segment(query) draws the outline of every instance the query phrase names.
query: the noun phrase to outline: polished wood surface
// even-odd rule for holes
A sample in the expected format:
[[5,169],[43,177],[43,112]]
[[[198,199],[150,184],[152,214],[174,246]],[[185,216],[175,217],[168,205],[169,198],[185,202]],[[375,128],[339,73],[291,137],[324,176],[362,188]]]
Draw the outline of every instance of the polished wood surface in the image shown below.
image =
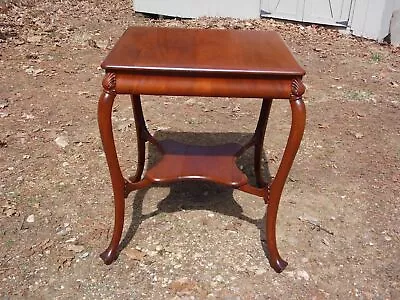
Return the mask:
[[158,74],[133,74],[122,72],[113,73],[117,79],[115,89],[120,94],[168,95],[183,96],[191,96],[224,97],[259,98],[288,99],[292,93],[291,84],[294,77],[286,76],[277,76],[259,77],[255,78],[252,76],[232,76],[228,74],[225,76],[218,76],[218,74],[206,74],[209,76],[187,76],[172,74],[156,75]]
[[[229,186],[260,197],[266,203],[266,242],[271,268],[280,273],[288,264],[280,257],[276,242],[276,220],[281,194],[301,141],[305,124],[305,108],[302,98],[305,88],[301,80],[304,72],[277,33],[270,32],[222,30],[177,29],[163,28],[133,27],[128,29],[102,64],[106,72],[103,81],[103,92],[99,98],[98,113],[99,128],[108,165],[114,194],[115,213],[113,234],[109,247],[100,255],[106,264],[112,263],[118,257],[118,250],[123,228],[125,200],[129,193],[159,183],[166,183],[182,180],[206,180]],[[147,128],[141,104],[140,94],[239,97],[258,97],[263,99],[258,121],[252,138],[243,145],[235,143],[209,147],[183,144],[170,140],[159,141],[154,138]],[[292,113],[291,129],[280,165],[272,182],[267,184],[261,173],[261,156],[264,142],[264,138],[273,98],[288,99]],[[138,155],[137,172],[126,180],[121,171],[115,147],[111,119],[113,103],[118,94],[130,94],[135,121]],[[245,151],[254,146],[254,170],[257,186],[250,185],[247,176],[236,166],[236,161]],[[144,173],[146,142],[155,145],[162,155],[161,161]]]
[[163,156],[159,163],[154,167],[147,171],[145,177],[153,182],[160,183],[165,183],[187,179],[207,180],[237,188],[247,183],[248,181],[247,177],[244,173],[240,171],[236,164],[236,155],[243,146],[235,143],[213,146],[203,146],[187,145],[171,140],[165,140],[159,143],[161,144]]
[[239,75],[247,74],[272,75],[304,76],[305,72],[296,61],[277,32],[269,31],[208,30],[175,28],[133,27],[126,31],[102,64],[103,68],[107,70],[118,70],[156,72],[173,72],[197,74],[202,73],[229,73]]

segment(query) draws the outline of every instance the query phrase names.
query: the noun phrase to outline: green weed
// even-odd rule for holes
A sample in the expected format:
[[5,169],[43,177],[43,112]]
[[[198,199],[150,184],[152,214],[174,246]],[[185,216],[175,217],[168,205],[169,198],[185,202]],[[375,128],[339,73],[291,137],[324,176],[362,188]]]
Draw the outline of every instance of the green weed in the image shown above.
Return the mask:
[[346,98],[350,99],[348,100],[359,101],[367,101],[371,99],[373,94],[369,91],[354,90],[347,92]]
[[382,61],[383,57],[381,56],[383,55],[377,52],[373,52],[375,53],[371,53],[371,59],[374,63],[378,63]]

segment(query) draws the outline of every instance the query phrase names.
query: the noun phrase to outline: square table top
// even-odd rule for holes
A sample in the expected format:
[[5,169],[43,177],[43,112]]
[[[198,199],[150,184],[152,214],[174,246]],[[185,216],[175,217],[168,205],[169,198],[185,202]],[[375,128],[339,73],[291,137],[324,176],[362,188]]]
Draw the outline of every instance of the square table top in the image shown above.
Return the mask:
[[295,59],[283,40],[278,33],[271,31],[198,29],[150,27],[130,27],[124,33],[101,65],[103,69],[110,71],[141,72],[184,73],[205,75],[217,73],[221,75],[248,75],[303,76],[305,72]]

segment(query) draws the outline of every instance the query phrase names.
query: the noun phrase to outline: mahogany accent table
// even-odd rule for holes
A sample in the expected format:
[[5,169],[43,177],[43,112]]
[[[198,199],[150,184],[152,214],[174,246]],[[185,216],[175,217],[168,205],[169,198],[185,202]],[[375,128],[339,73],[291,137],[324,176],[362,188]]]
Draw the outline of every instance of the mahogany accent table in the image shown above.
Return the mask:
[[[168,183],[180,180],[191,179],[213,181],[261,197],[266,204],[266,242],[270,264],[275,271],[280,272],[288,265],[280,256],[276,244],[276,218],[282,191],[302,138],[305,125],[305,108],[302,98],[305,88],[301,81],[305,71],[300,67],[279,35],[274,32],[256,31],[216,30],[140,27],[132,27],[125,32],[102,64],[106,72],[102,84],[104,89],[98,102],[98,121],[103,146],[111,177],[114,196],[115,210],[114,230],[110,246],[100,255],[104,262],[109,265],[117,258],[124,220],[124,200],[130,192],[147,187],[156,183]],[[181,144],[172,140],[157,141],[147,129],[141,105],[140,94],[155,95],[262,98],[261,110],[253,137],[244,145],[233,143],[210,147]],[[263,149],[264,136],[273,99],[288,99],[291,107],[292,117],[290,132],[280,165],[272,182],[267,184],[263,179],[261,173],[261,157]],[[135,122],[137,139],[138,159],[136,174],[128,179],[123,177],[118,160],[113,136],[111,115],[113,103],[117,94],[130,94]],[[254,168],[257,186],[249,185],[247,176],[238,169],[235,161],[244,151],[254,146]],[[145,159],[145,142],[153,143],[162,154],[161,160],[143,175]]]

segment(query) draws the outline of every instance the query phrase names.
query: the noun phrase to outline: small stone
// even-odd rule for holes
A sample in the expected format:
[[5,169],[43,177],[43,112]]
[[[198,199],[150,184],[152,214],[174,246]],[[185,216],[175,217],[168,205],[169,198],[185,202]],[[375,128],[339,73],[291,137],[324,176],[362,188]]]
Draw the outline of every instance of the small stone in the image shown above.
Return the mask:
[[235,112],[240,112],[241,108],[240,109],[240,104],[236,105],[232,110],[232,112],[237,113]]
[[297,271],[297,278],[299,279],[303,279],[307,281],[309,281],[310,277],[308,273],[304,270],[301,270]]
[[191,98],[191,99],[186,100],[185,103],[186,104],[191,106],[195,104],[196,103],[196,99]]
[[30,215],[26,218],[26,222],[31,223],[33,223],[35,221],[35,217],[32,213],[32,215]]
[[56,233],[57,235],[61,235],[62,236],[67,235],[71,230],[72,232],[71,226],[70,228],[68,223],[65,223],[64,226],[64,228],[59,229]]
[[303,257],[302,259],[301,257],[301,262],[304,263],[308,263],[309,259],[307,257]]
[[156,248],[155,248],[157,252],[158,252],[162,251],[163,247],[161,245],[157,245]]
[[170,127],[166,126],[156,126],[156,129],[154,130],[159,131],[166,131],[170,129]]
[[157,255],[159,253],[156,251],[146,251],[146,253],[149,257],[153,257]]
[[63,136],[60,136],[55,139],[56,144],[60,147],[63,148],[64,148],[68,145],[68,141],[67,137]]
[[109,44],[109,41],[107,40],[97,40],[97,44],[99,48],[104,50],[105,48],[106,50]]
[[182,267],[182,265],[181,264],[177,264],[173,266],[174,269],[178,269]]
[[386,235],[384,238],[386,241],[390,241],[393,239],[391,237]]
[[255,271],[255,275],[261,275],[267,272],[266,271],[266,270],[262,268],[257,269]]
[[224,280],[222,276],[223,275],[218,275],[214,277],[214,281],[219,282],[223,282]]
[[288,271],[284,273],[289,277],[293,278],[295,275],[296,274],[292,271]]
[[326,245],[326,246],[330,246],[330,244],[328,240],[324,238],[322,239],[322,243]]
[[26,39],[29,43],[38,43],[41,41],[42,37],[39,35],[28,35]]
[[72,237],[74,238],[71,238],[65,241],[65,243],[72,243],[76,242],[77,238],[76,237]]
[[83,259],[89,256],[89,252],[85,252],[81,254],[80,253],[79,258]]
[[7,217],[14,216],[12,215],[16,215],[17,212],[15,208],[6,208],[4,212]]
[[28,120],[34,119],[35,117],[31,114],[27,114],[25,113],[21,116],[24,118]]
[[0,100],[0,109],[4,109],[4,108],[8,107],[9,103],[7,99],[3,100]]
[[45,70],[43,69],[39,69],[41,68],[36,69],[32,66],[29,66],[29,67],[25,69],[25,72],[30,75],[33,75],[35,77],[40,74],[44,72]]

